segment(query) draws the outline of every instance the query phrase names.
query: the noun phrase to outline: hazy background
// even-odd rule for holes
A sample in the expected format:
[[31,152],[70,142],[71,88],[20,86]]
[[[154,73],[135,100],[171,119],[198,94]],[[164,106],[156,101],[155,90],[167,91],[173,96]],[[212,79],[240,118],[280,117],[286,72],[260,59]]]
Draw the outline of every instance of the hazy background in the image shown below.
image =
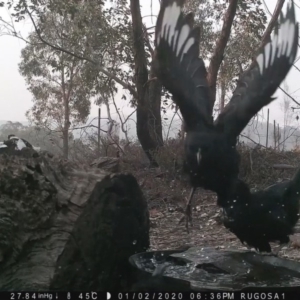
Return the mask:
[[[20,53],[25,44],[22,40],[8,36],[0,36],[0,125],[8,120],[13,121],[18,121],[27,124],[25,113],[32,105],[31,101],[32,97],[29,91],[27,91],[24,79],[18,72],[18,64],[20,61]],[[259,122],[252,122],[244,133],[257,142],[265,143],[264,141],[266,134],[266,124],[262,124],[267,119],[267,108],[270,108],[270,120],[271,124],[275,119],[282,127],[284,124],[284,113],[283,106],[284,98],[282,92],[276,92],[277,100],[261,111],[260,114]],[[300,72],[292,68],[286,79],[286,84],[289,89],[289,93],[298,101],[300,94]],[[123,113],[125,117],[133,111],[130,107],[128,101],[121,100],[120,94],[116,96],[118,106]],[[21,31],[24,37],[34,29],[29,19],[17,25],[17,29]],[[169,136],[175,136],[180,128],[180,120],[175,116],[171,127]],[[129,135],[135,138],[135,113],[128,123]],[[142,0],[142,15],[148,15],[151,11],[150,1]],[[92,104],[89,121],[98,116],[98,106]],[[272,0],[265,0],[265,3],[271,14],[275,7],[276,1]],[[291,114],[288,117],[290,126],[298,127],[298,123],[295,118],[297,114]],[[159,8],[159,4],[158,0],[153,0],[153,13],[157,14]],[[169,122],[174,112],[170,111],[167,114],[168,120],[164,120],[165,124],[165,130],[167,130]],[[154,24],[156,18],[144,18],[148,25]],[[2,18],[7,18],[10,16],[1,8],[0,13]],[[111,107],[111,113],[113,118],[117,119],[117,115],[114,107]],[[105,106],[102,106],[102,116],[104,119],[107,115]],[[300,9],[296,6],[296,12],[298,20],[300,20]],[[106,127],[106,120],[101,120],[102,129]],[[300,61],[296,64],[300,69]],[[296,106],[292,101],[291,106]],[[93,123],[97,125],[97,119]],[[75,137],[79,134],[75,132]],[[257,138],[258,133],[260,137]]]

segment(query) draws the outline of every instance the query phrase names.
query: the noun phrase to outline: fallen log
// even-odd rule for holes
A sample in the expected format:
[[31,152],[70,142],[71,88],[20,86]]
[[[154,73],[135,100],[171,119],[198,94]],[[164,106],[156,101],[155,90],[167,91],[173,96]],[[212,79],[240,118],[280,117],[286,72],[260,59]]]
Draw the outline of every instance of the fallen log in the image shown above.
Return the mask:
[[92,162],[91,165],[91,166],[99,168],[106,171],[116,173],[116,172],[120,172],[120,160],[119,158],[111,157],[100,157]]
[[0,291],[26,291],[66,290],[70,291],[105,290],[129,290],[136,280],[134,271],[127,260],[133,254],[144,251],[149,247],[149,219],[146,201],[134,177],[129,174],[109,174],[97,168],[87,168],[41,152],[38,156],[13,152],[0,155]]

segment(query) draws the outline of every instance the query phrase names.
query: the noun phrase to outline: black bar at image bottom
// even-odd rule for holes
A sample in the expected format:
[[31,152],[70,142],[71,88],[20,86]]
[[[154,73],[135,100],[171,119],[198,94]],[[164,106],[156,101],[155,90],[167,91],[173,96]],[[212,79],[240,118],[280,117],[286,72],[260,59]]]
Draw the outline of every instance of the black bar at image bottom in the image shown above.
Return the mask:
[[274,291],[270,292],[266,291],[255,291],[229,292],[222,291],[214,292],[93,292],[95,291],[87,292],[0,292],[0,300],[41,300],[45,299],[50,300],[121,300],[244,300],[271,300],[275,299],[282,300],[300,300],[300,288],[287,291]]

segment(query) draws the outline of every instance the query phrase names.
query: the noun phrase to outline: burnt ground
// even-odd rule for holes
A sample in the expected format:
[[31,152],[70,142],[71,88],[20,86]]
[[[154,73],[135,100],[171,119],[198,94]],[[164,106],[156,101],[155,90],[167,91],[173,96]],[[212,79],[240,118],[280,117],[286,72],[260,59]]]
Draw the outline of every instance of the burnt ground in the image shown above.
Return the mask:
[[[202,190],[198,192],[197,198],[195,197],[193,213],[193,227],[189,227],[189,234],[185,228],[185,223],[177,224],[183,215],[180,211],[184,204],[182,203],[164,203],[164,205],[157,206],[150,208],[151,234],[151,250],[163,250],[180,248],[186,246],[214,246],[223,249],[247,249],[237,238],[237,237],[224,227],[221,222],[219,213],[220,209],[216,205],[216,199],[214,195]],[[291,236],[292,244],[284,247],[279,253],[280,256],[300,261],[300,250],[298,245],[300,240],[300,232]],[[276,253],[280,247],[273,243],[272,248]]]
[[[223,226],[220,219],[220,210],[216,204],[216,198],[215,194],[209,191],[198,189],[193,199],[193,227],[190,227],[190,233],[188,234],[185,228],[185,222],[179,225],[178,222],[182,218],[185,205],[190,190],[190,186],[186,178],[178,171],[172,170],[173,167],[168,166],[155,169],[133,167],[128,168],[128,164],[126,169],[134,174],[138,181],[147,199],[149,208],[151,227],[150,231],[151,237],[151,250],[162,250],[175,249],[190,246],[208,246],[219,247],[222,249],[247,249],[232,233]],[[241,172],[242,177],[252,188],[260,189],[292,177],[296,169],[281,169],[273,168],[274,164],[286,164],[298,167],[300,160],[300,156],[298,152],[279,153],[272,150],[251,150],[250,153],[242,149],[242,155]],[[296,229],[299,233],[295,233],[291,238],[291,244],[283,247],[278,254],[282,257],[300,261],[300,226],[297,224]],[[279,246],[273,243],[272,248],[275,253],[279,250]]]

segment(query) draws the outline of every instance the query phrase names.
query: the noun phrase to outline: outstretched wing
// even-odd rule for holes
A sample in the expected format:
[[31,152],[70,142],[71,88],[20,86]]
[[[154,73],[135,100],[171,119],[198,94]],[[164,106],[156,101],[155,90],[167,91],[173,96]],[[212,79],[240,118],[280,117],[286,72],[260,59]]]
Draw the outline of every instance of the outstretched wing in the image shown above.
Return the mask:
[[182,8],[184,0],[163,0],[161,6],[156,26],[155,43],[156,48],[154,60],[154,67],[157,75],[164,86],[172,93],[174,101],[178,105],[185,122],[187,130],[200,129],[212,124],[212,118],[210,114],[210,103],[209,90],[206,78],[206,69],[203,61],[199,56],[199,46],[200,28],[193,28],[193,17],[190,13],[185,17],[182,12]]
[[215,125],[218,129],[226,133],[231,138],[236,138],[242,131],[254,115],[262,108],[268,104],[273,100],[272,96],[275,92],[288,73],[296,57],[298,46],[298,23],[296,23],[294,5],[292,1],[288,5],[286,15],[280,17],[280,28],[275,34],[271,42],[265,46],[257,57],[255,67],[244,73],[237,86],[230,101],[223,111],[216,120]]

